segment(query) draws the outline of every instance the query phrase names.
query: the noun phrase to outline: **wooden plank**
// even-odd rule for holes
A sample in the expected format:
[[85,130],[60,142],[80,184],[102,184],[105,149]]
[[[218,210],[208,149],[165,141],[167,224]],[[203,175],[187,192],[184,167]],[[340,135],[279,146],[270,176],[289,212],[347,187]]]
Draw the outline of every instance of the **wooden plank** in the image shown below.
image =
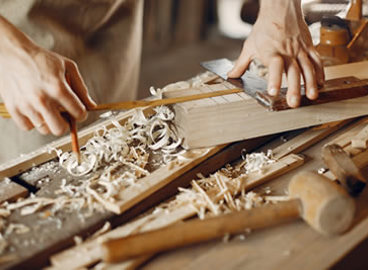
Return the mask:
[[169,165],[163,167],[155,171],[149,175],[139,180],[139,184],[130,186],[130,187],[120,192],[115,202],[111,202],[99,197],[94,197],[101,202],[111,211],[117,214],[120,214],[131,207],[172,181],[182,174],[191,169],[206,159],[223,149],[227,145],[221,145],[208,149],[192,150],[188,152],[188,160],[178,165],[174,165],[173,168]]
[[[232,102],[241,101],[242,99],[239,95],[235,94],[232,94],[228,95],[220,96],[227,102]],[[214,84],[208,85],[208,88],[212,90],[210,91],[215,91],[224,90],[224,88],[230,89],[234,89],[232,88],[224,87],[224,84],[222,83],[218,84]]]
[[245,179],[244,186],[245,190],[249,190],[254,188],[282,175],[300,166],[304,163],[304,158],[298,155],[293,154],[289,154],[279,160],[275,163],[269,165],[264,167],[265,173],[261,174],[257,173],[252,173]]
[[355,148],[366,149],[368,145],[367,146],[368,138],[368,125],[365,126],[365,127],[361,129],[362,130],[351,139],[351,144],[353,148]]
[[301,134],[297,136],[277,147],[273,150],[273,154],[276,159],[281,158],[291,153],[299,153],[308,148],[314,144],[320,141],[351,121],[352,120],[346,120],[339,122],[335,123],[331,126],[324,128],[311,128]]
[[[35,166],[43,163],[57,157],[56,153],[51,149],[60,149],[64,152],[65,151],[71,151],[70,136],[66,136],[30,153],[14,159],[8,162],[4,163],[0,165],[0,178],[10,177],[21,173]],[[110,128],[112,125],[110,120],[106,120],[98,124],[93,125],[84,129],[79,132],[79,142],[82,146],[92,137],[95,131],[104,128],[102,127]],[[135,110],[131,110],[126,112],[119,114],[116,119],[118,121],[123,121],[134,114]]]
[[[339,121],[360,116],[367,114],[366,105],[368,101],[368,96],[346,100],[311,106],[302,107],[295,109],[273,112],[268,111],[252,99],[221,104],[216,106],[203,108],[199,107],[190,107],[190,102],[184,105],[180,104],[176,104],[174,108],[177,114],[176,124],[179,128],[180,134],[186,138],[184,146],[190,148],[204,147],[271,134],[317,125],[329,122]],[[367,78],[368,61],[349,64],[339,66],[329,67],[325,69],[327,79],[337,78],[341,76],[355,76],[361,79]]]
[[9,179],[5,179],[5,180],[0,181],[0,203],[2,203],[6,201],[13,201],[21,197],[24,197],[28,195],[28,190],[22,186],[18,184],[13,182]]
[[348,129],[339,136],[327,143],[330,144],[336,144],[344,148],[344,147],[348,146],[351,142],[351,138],[357,134],[362,128],[363,126],[367,124],[368,120],[368,117],[364,117],[348,127]]

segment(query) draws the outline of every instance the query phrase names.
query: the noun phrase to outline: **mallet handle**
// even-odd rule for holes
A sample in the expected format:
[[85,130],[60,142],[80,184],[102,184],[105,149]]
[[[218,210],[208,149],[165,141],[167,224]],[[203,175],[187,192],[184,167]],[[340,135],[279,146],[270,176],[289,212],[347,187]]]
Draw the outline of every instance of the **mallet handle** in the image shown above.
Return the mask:
[[193,220],[163,228],[142,233],[118,239],[109,240],[103,244],[104,260],[110,262],[117,262],[141,255],[152,254],[166,250],[222,237],[227,233],[232,234],[242,232],[246,229],[258,229],[282,223],[288,222],[297,218],[300,216],[300,202],[297,198],[289,201],[258,207],[254,209],[241,211],[202,220]]

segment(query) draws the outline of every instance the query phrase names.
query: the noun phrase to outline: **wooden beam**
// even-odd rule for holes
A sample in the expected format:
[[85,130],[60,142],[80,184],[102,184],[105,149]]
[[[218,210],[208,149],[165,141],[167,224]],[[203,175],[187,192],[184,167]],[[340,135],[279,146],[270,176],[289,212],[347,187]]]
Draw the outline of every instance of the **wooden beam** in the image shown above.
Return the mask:
[[[189,148],[205,147],[271,134],[317,125],[329,122],[339,121],[365,115],[367,114],[366,104],[368,103],[368,96],[311,106],[275,112],[268,111],[253,99],[231,100],[226,100],[226,96],[216,99],[212,99],[215,103],[214,105],[209,98],[207,103],[196,104],[189,102],[174,105],[174,109],[176,113],[176,119],[175,121],[181,135],[186,138],[184,147]],[[338,78],[344,76],[355,76],[361,79],[367,79],[368,61],[329,67],[325,69],[327,79]],[[197,88],[197,92],[213,91],[209,86],[205,86]],[[167,93],[167,97],[172,97],[176,93]]]

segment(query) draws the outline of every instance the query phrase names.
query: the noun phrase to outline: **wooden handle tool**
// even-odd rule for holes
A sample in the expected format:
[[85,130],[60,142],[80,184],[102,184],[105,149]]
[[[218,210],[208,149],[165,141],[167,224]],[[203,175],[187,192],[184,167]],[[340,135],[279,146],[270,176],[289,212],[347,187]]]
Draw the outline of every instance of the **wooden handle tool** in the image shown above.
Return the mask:
[[341,233],[350,227],[353,219],[355,210],[354,201],[349,196],[343,188],[320,175],[309,172],[304,172],[295,176],[289,184],[289,192],[291,199],[288,201],[244,211],[237,212],[203,220],[195,220],[147,232],[129,236],[124,238],[110,240],[102,244],[104,260],[110,262],[117,262],[141,255],[150,254],[178,247],[222,237],[227,233],[232,234],[242,232],[246,229],[258,229],[290,221],[301,217],[311,226],[319,232],[327,235]]
[[336,144],[331,144],[323,147],[322,152],[322,158],[327,167],[328,167],[338,180],[346,189],[352,196],[356,196],[361,193],[366,185],[366,180],[361,171],[354,162],[349,156],[343,149],[343,148]]
[[[236,89],[229,89],[216,91],[186,96],[170,98],[153,100],[145,100],[129,101],[113,103],[104,104],[100,104],[95,107],[88,108],[88,111],[113,110],[122,110],[131,109],[139,107],[149,107],[173,104],[213,97],[232,94],[240,93],[245,90],[234,88]],[[2,103],[0,103],[0,116],[4,118],[9,118],[11,117],[6,109],[5,105]]]
[[66,119],[69,124],[71,138],[72,152],[76,155],[78,164],[82,163],[81,162],[81,157],[79,144],[77,130],[77,126],[75,118],[73,118],[70,114],[66,113],[62,113],[63,117]]

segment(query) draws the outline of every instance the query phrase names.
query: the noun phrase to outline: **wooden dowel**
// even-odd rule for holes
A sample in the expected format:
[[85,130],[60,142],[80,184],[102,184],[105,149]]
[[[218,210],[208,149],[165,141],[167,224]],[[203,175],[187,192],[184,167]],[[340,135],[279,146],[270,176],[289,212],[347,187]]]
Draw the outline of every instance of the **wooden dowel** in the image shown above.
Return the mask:
[[134,257],[147,254],[154,254],[161,251],[223,237],[227,233],[232,234],[242,232],[246,229],[258,229],[287,222],[294,220],[300,216],[300,202],[297,198],[292,200],[278,203],[274,205],[268,205],[249,210],[245,210],[203,220],[194,220],[147,232],[129,236],[124,238],[109,240],[103,244],[104,260],[110,262],[116,262],[128,259]]
[[77,126],[75,118],[74,118],[67,113],[62,113],[63,117],[68,121],[70,129],[71,141],[72,148],[72,152],[76,155],[78,163],[79,164],[81,163],[81,159],[80,152],[78,137],[77,130]]
[[[166,105],[180,103],[184,102],[213,97],[238,93],[243,92],[243,89],[228,89],[205,93],[180,97],[171,98],[154,100],[142,100],[121,102],[104,104],[97,105],[96,107],[87,109],[90,111],[109,110],[120,110],[131,109],[139,107],[146,107]],[[7,111],[3,103],[0,103],[0,111],[2,114],[0,116],[10,116]]]

